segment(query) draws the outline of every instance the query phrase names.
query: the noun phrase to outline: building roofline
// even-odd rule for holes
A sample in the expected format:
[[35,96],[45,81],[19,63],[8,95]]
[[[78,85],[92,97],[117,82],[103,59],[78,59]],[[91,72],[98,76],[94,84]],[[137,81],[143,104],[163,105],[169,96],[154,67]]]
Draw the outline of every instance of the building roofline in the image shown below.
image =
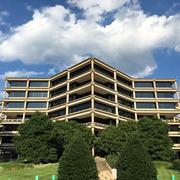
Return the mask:
[[139,81],[147,80],[151,81],[150,80],[154,81],[152,80],[161,80],[176,81],[176,78],[135,78],[125,73],[120,70],[119,70],[116,68],[115,68],[99,59],[95,57],[92,56],[74,65],[69,67],[62,71],[56,74],[46,78],[40,77],[26,77],[28,78],[24,77],[6,77],[5,80],[50,80],[56,77],[57,75],[57,77],[62,74],[69,70],[69,69],[73,69],[73,68],[82,64],[86,62],[86,61],[88,62],[90,60],[94,60],[103,64],[108,67],[114,71],[118,72],[119,73],[132,80],[136,81],[140,80]]

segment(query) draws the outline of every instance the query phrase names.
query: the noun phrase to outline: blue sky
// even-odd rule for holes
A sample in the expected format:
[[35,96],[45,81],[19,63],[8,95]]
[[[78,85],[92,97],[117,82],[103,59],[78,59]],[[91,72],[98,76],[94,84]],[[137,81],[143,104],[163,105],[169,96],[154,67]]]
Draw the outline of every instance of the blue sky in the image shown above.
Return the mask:
[[180,84],[180,0],[157,0],[153,1],[145,0],[59,0],[0,0],[0,92],[2,92],[4,84],[3,80],[5,76],[29,76],[33,77],[42,76],[49,76],[92,55],[129,74],[138,77],[176,77]]

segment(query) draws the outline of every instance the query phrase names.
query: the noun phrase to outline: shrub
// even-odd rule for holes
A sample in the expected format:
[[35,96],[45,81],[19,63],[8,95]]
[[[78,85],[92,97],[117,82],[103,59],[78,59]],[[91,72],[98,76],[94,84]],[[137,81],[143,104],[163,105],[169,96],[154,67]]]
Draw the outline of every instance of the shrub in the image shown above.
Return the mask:
[[156,170],[147,151],[140,140],[135,135],[129,137],[127,142],[124,147],[123,146],[122,152],[119,156],[118,161],[116,165],[118,176],[118,180],[124,179],[125,180],[156,180],[157,175]]
[[66,146],[65,151],[64,151],[59,163],[58,174],[58,180],[96,180],[98,179],[96,166],[95,161],[88,146],[85,142],[80,134],[76,134],[71,140],[71,142]]

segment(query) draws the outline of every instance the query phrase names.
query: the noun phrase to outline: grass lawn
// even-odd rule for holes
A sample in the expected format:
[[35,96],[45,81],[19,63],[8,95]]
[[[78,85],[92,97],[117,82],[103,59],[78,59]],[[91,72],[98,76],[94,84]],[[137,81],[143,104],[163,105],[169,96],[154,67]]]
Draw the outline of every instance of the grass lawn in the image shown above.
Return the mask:
[[[58,164],[54,164],[46,165],[45,167],[40,165],[40,166],[33,167],[29,166],[30,167],[25,167],[24,166],[22,170],[20,166],[18,169],[17,163],[13,165],[13,163],[1,163],[0,166],[0,180],[9,180],[10,177],[11,179],[12,180],[34,180],[36,175],[40,176],[39,177],[39,180],[51,180],[51,176],[54,175],[56,175]],[[176,180],[180,180],[180,172],[178,171],[172,170],[171,167],[172,164],[167,162],[155,162],[156,166],[158,170],[159,179],[162,180],[171,180],[171,175],[175,175],[176,179]]]
[[[34,180],[36,175],[40,176],[39,177],[39,180],[51,180],[51,176],[57,174],[57,170],[58,164],[52,164],[44,166],[30,167],[26,167],[22,169],[17,169],[13,168],[10,170],[4,170],[1,168],[0,171],[0,180],[9,180],[10,177],[11,179],[12,180]],[[0,163],[0,168],[1,166],[1,164]]]

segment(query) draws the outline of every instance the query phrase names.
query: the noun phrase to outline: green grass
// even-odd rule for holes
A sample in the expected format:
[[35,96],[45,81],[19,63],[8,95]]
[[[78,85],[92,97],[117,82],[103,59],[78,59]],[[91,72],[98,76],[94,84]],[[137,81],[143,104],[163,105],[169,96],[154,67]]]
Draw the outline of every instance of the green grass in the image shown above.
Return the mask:
[[177,170],[172,169],[172,163],[168,162],[164,162],[158,161],[154,163],[156,164],[155,165],[158,171],[158,175],[160,180],[171,180],[171,176],[174,175],[176,180],[180,180],[180,172]]
[[0,164],[0,180],[9,180],[10,177],[11,179],[12,180],[34,180],[36,175],[40,176],[39,177],[39,180],[51,180],[51,176],[57,174],[57,164],[53,164],[47,165],[45,167],[42,165],[41,167],[41,165],[37,167],[25,167],[21,169],[15,167],[18,167],[16,166],[17,162],[14,167],[10,169],[8,168],[3,169],[2,166],[3,167],[5,163],[1,163],[3,164]]
[[[40,176],[39,177],[39,180],[51,180],[51,176],[57,174],[57,170],[58,164],[50,164],[45,166],[41,165],[34,167],[30,164],[26,165],[27,164],[17,163],[1,163],[0,166],[0,180],[9,180],[10,177],[13,180],[34,180],[36,175]],[[171,169],[172,165],[171,163],[167,162],[155,162],[155,164],[158,170],[159,179],[162,180],[171,180],[171,175],[175,175],[176,179],[176,180],[180,180],[180,172],[176,170]]]

